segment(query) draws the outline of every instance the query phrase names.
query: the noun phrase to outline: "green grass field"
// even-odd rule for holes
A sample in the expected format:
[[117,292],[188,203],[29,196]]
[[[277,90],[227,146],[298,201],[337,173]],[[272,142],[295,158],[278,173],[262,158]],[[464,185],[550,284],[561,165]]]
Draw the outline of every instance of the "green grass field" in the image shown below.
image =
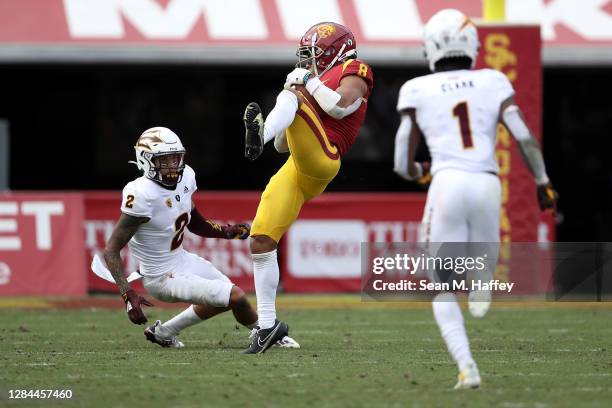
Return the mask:
[[[141,328],[130,324],[122,310],[91,309],[75,310],[27,310],[0,308],[0,406],[157,407],[258,407],[263,406],[360,407],[612,407],[612,309],[569,306],[545,308],[495,307],[482,321],[465,316],[474,354],[483,376],[483,389],[454,391],[456,370],[439,335],[429,308],[419,304],[363,304],[353,297],[321,298],[303,297],[282,299],[284,305],[279,314],[291,326],[291,335],[303,345],[301,350],[271,350],[264,355],[246,356],[239,353],[247,344],[248,331],[235,325],[230,313],[184,331],[181,336],[187,347],[181,350],[163,349],[144,340]],[[8,400],[8,389],[71,389],[73,394],[72,400]],[[151,319],[166,319],[179,310],[154,308],[147,311]]]

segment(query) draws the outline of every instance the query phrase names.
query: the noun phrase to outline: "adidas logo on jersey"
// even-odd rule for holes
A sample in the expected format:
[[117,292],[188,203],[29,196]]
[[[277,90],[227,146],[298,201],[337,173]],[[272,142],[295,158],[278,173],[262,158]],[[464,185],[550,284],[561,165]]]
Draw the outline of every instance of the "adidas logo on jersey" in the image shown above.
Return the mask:
[[184,191],[182,192],[186,193],[190,190],[189,189],[187,186],[184,186]]

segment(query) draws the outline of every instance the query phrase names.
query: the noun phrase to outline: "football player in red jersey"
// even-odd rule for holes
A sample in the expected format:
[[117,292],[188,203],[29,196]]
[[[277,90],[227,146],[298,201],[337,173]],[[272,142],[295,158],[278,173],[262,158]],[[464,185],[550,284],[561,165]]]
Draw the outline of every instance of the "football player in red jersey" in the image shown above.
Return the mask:
[[263,353],[273,344],[288,333],[288,325],[276,319],[275,300],[279,277],[276,248],[279,240],[296,219],[304,202],[321,194],[339,171],[341,156],[350,149],[365,118],[367,103],[373,87],[373,76],[371,68],[357,57],[355,36],[347,27],[331,22],[322,22],[308,29],[300,41],[297,51],[298,61],[294,70],[287,75],[283,90],[279,93],[275,106],[264,121],[260,108],[256,103],[250,103],[245,110],[244,119],[246,129],[245,144],[245,156],[253,161],[260,155],[265,144],[273,139],[278,152],[290,152],[290,156],[280,169],[270,180],[261,198],[251,231],[251,249],[254,265],[254,275],[259,317],[259,328],[245,354]]

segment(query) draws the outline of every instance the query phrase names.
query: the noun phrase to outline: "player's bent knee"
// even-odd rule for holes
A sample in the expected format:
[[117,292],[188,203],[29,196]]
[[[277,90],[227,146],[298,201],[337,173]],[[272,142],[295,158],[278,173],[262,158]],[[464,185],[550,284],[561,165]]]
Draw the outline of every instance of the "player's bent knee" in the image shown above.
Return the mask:
[[274,251],[277,247],[277,242],[269,236],[263,235],[257,235],[255,236],[251,236],[250,247],[252,254],[257,254],[269,252]]
[[234,285],[231,290],[230,295],[229,306],[233,308],[238,307],[242,307],[248,304],[248,299],[245,292],[239,287]]

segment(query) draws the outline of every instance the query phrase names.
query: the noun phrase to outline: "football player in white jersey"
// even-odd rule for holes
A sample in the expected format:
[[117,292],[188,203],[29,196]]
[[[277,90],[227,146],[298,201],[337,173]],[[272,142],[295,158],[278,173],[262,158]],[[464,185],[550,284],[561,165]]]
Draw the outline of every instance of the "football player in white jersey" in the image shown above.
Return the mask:
[[[185,150],[178,136],[168,128],[155,127],[145,131],[139,138],[135,146],[137,167],[145,174],[125,185],[120,217],[105,248],[104,259],[116,283],[125,302],[129,319],[136,324],[145,324],[147,320],[140,305],[152,306],[147,300],[135,293],[126,280],[119,252],[126,244],[139,263],[139,272],[143,277],[143,285],[152,296],[164,302],[187,302],[192,306],[162,324],[159,320],[143,332],[147,339],[164,347],[182,348],[184,344],[175,337],[182,330],[230,309],[239,323],[253,330],[257,327],[258,316],[250,304],[243,290],[234,284],[208,261],[184,250],[182,244],[185,228],[197,235],[204,237],[231,239],[247,239],[250,229],[248,223],[222,226],[204,218],[198,211],[192,200],[192,195],[197,189],[194,170],[184,163]],[[278,345],[284,347],[300,347],[290,337],[280,339]]]
[[[420,138],[424,137],[432,158],[430,171],[433,177],[428,194],[423,219],[421,241],[434,243],[465,242],[498,243],[501,200],[501,189],[495,155],[496,129],[499,122],[503,123],[515,138],[537,186],[537,196],[541,210],[556,207],[557,195],[548,178],[540,148],[514,99],[514,89],[503,73],[489,69],[474,70],[479,44],[476,27],[462,12],[452,9],[445,9],[435,14],[425,26],[424,39],[425,54],[433,73],[407,81],[400,89],[397,108],[401,118],[395,141],[394,171],[407,180],[417,180],[424,176],[429,164],[414,162],[415,154]],[[454,294],[450,292],[441,292],[433,299],[433,312],[442,336],[459,368],[458,382],[454,388],[475,388],[480,386],[481,378],[471,353],[462,315]],[[477,317],[483,316],[489,308],[490,296],[488,292],[471,292],[468,298],[470,312]],[[497,244],[495,248],[490,269],[494,269],[497,255]]]

